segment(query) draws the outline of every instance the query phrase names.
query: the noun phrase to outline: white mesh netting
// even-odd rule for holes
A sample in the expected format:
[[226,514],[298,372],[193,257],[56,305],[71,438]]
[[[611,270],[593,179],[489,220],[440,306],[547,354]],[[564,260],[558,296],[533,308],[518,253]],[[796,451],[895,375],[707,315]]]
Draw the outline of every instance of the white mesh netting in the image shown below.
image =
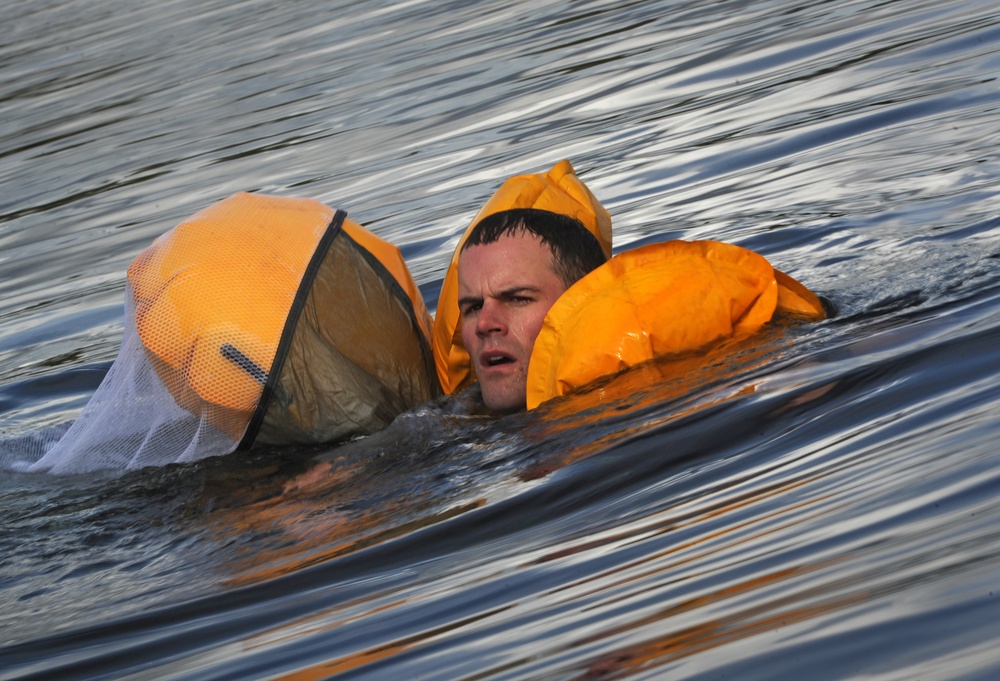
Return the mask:
[[190,461],[231,452],[238,443],[211,426],[205,419],[179,407],[149,362],[135,329],[135,311],[130,287],[126,292],[125,330],[120,351],[110,370],[81,414],[64,434],[53,442],[43,443],[46,453],[26,470],[59,473],[75,473],[111,469],[123,471],[148,466]]

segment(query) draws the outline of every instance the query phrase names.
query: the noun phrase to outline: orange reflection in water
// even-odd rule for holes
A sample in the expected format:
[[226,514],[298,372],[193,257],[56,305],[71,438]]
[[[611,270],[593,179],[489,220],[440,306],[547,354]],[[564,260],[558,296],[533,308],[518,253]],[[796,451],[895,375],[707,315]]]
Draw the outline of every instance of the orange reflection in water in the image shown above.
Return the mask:
[[[818,603],[793,607],[788,606],[808,599],[809,594],[799,593],[753,606],[724,617],[710,620],[601,655],[587,666],[586,672],[575,678],[582,679],[609,679],[622,678],[749,637],[831,613],[865,602],[872,595],[862,590],[827,599]],[[784,570],[749,581],[719,592],[718,598],[756,589],[768,584],[781,581],[807,569],[816,569],[818,565],[796,570]],[[651,625],[675,615],[671,609],[636,623],[631,623],[628,628]]]
[[[596,454],[636,433],[705,408],[755,392],[754,382],[742,379],[746,373],[767,363],[791,343],[781,327],[771,327],[750,339],[721,345],[703,354],[650,363],[603,381],[582,393],[553,401],[537,410],[529,437],[567,444],[520,472],[520,480],[532,480],[584,457]],[[416,495],[359,512],[338,510],[337,500],[372,474],[362,465],[336,460],[287,484],[283,494],[235,509],[217,511],[212,517],[228,533],[271,534],[277,538],[268,551],[256,545],[229,566],[237,575],[229,583],[237,585],[273,579],[406,534],[485,505],[483,498],[434,511],[434,501]],[[853,596],[794,608],[795,598],[780,599],[618,649],[593,660],[583,678],[623,676],[775,627],[777,621],[790,622],[824,614],[863,597]],[[622,565],[552,590],[547,594],[568,601],[606,593],[633,583],[638,590],[665,572],[678,574],[739,545],[802,522],[804,508],[824,499],[813,494],[809,501],[741,520]],[[559,548],[529,563],[557,562],[573,556],[706,522],[781,495],[812,481],[813,475],[760,486],[709,507],[682,509],[698,500],[679,500],[676,510],[655,520]],[[460,630],[507,609],[527,606],[515,601],[476,616],[375,645],[352,654],[314,663],[280,677],[289,681],[325,678],[399,655],[436,637]],[[825,565],[818,563],[778,571],[717,590],[563,646],[573,648],[663,623],[671,617],[817,570]],[[350,622],[406,605],[405,598],[382,604],[342,603],[331,611],[316,612],[246,643],[249,647],[269,645],[275,639],[337,629]],[[799,515],[774,524],[781,515],[792,513]],[[591,438],[594,427],[601,433]]]
[[243,537],[254,537],[225,564],[226,571],[234,576],[225,581],[226,585],[237,586],[261,582],[292,573],[436,524],[479,507],[486,502],[482,499],[472,499],[446,506],[425,492],[409,490],[409,495],[395,497],[385,503],[370,504],[344,511],[342,502],[356,498],[358,488],[374,489],[371,479],[379,474],[363,464],[336,459],[330,462],[322,477],[300,490],[277,493],[265,499],[249,504],[238,503],[213,511],[207,521],[223,545]]
[[382,645],[375,646],[361,651],[331,660],[322,661],[280,676],[274,677],[275,681],[311,681],[330,678],[335,675],[379,661],[407,651],[433,639],[464,628],[478,621],[492,617],[506,608],[491,610],[442,626],[431,629]]
[[776,323],[767,326],[751,337],[719,343],[702,352],[658,359],[629,369],[619,374],[599,380],[577,393],[551,400],[534,410],[538,425],[530,435],[534,439],[569,443],[555,449],[523,472],[521,480],[541,478],[570,463],[604,451],[621,441],[704,409],[756,393],[755,382],[747,379],[747,374],[772,362],[793,344],[787,333],[787,325]]

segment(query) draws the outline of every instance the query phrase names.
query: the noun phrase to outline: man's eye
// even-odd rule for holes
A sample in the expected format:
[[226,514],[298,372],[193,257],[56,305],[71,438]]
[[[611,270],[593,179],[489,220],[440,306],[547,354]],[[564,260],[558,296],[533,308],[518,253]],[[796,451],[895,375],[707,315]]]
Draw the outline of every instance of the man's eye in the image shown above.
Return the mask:
[[461,316],[465,317],[475,313],[480,309],[481,305],[476,304],[474,305],[468,305],[460,308],[460,312]]

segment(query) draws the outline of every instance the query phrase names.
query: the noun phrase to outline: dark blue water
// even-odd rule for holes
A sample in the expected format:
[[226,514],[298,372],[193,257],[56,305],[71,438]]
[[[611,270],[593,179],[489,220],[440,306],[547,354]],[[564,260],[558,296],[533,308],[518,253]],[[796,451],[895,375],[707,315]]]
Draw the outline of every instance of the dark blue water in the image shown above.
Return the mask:
[[[5,8],[0,66],[0,431],[0,678],[395,679],[991,679],[1000,676],[1000,180],[1000,13],[988,2],[781,2],[219,2],[15,1]],[[241,190],[320,198],[399,246],[431,306],[458,237],[483,202],[508,175],[543,170],[567,157],[613,215],[616,251],[667,238],[712,238],[753,248],[833,302],[839,313],[818,325],[773,327],[731,348],[622,375],[585,395],[499,420],[470,415],[461,398],[421,406],[375,436],[327,449],[267,451],[133,472],[64,476],[17,472],[13,464],[46,429],[65,427],[86,403],[119,350],[126,266],[152,239],[210,203]],[[295,488],[317,459],[334,463],[326,477]]]

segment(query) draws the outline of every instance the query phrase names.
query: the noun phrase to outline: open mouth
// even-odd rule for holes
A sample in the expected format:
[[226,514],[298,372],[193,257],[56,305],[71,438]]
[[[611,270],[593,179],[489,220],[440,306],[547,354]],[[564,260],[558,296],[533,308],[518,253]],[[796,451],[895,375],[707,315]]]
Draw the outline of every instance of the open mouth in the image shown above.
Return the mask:
[[501,353],[484,353],[481,357],[481,364],[486,367],[499,366],[505,364],[512,363],[515,361],[513,357],[509,355]]

